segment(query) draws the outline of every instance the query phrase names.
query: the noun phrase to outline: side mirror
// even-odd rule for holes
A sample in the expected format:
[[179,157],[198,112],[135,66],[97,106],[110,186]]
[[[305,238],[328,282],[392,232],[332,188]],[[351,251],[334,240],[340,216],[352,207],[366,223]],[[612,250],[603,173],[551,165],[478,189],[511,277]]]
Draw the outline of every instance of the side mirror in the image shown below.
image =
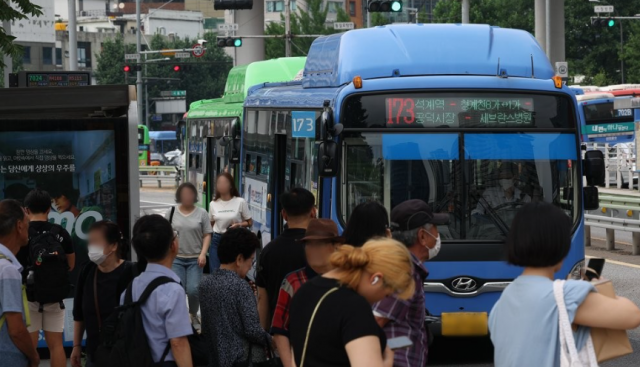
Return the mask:
[[596,210],[600,207],[599,202],[599,197],[598,188],[593,186],[588,186],[583,189],[584,210]]
[[241,140],[241,128],[239,123],[237,119],[233,119],[230,130],[232,135],[225,137],[229,139],[227,144],[231,143],[230,150],[230,156],[229,160],[230,164],[240,164]]
[[587,179],[587,184],[590,186],[601,186],[605,184],[605,169],[604,156],[602,152],[598,150],[593,150],[585,153],[583,164],[583,168],[584,174]]
[[338,148],[338,144],[330,139],[329,141],[325,141],[319,144],[318,149],[318,168],[319,176],[324,177],[333,177],[337,176],[339,169]]

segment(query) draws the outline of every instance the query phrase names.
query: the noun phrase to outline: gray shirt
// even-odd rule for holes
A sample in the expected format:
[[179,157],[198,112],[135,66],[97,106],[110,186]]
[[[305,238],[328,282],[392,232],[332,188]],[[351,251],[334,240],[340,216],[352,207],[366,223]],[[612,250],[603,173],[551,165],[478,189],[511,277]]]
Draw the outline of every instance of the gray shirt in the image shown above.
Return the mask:
[[[491,312],[489,319],[489,327],[492,341],[495,347],[494,354],[494,362],[496,367],[516,366],[521,367],[559,367],[560,363],[558,307],[555,300],[552,280],[543,277],[520,275],[505,290]],[[591,282],[570,280],[564,284],[564,297],[570,321],[573,322],[577,310],[589,293],[595,290]],[[574,336],[578,350],[583,347],[589,335],[590,328],[580,326]]]
[[[147,265],[146,270],[133,280],[132,297],[134,301],[140,297],[148,285],[155,279],[162,276],[171,277],[176,282],[161,285],[153,291],[148,299],[141,307],[143,324],[154,361],[159,362],[166,347],[171,339],[187,336],[192,334],[191,322],[186,302],[186,295],[178,277],[172,270],[160,265],[151,263]],[[164,361],[175,361],[171,349]],[[120,304],[124,303],[125,291],[121,296]]]
[[[203,208],[197,207],[189,214],[185,214],[180,211],[179,206],[176,206],[171,224],[175,230],[179,232],[179,257],[190,258],[194,258],[199,256],[201,252],[203,243],[203,239],[206,234],[212,233],[212,229],[208,213]],[[170,219],[171,209],[165,215],[165,219]]]

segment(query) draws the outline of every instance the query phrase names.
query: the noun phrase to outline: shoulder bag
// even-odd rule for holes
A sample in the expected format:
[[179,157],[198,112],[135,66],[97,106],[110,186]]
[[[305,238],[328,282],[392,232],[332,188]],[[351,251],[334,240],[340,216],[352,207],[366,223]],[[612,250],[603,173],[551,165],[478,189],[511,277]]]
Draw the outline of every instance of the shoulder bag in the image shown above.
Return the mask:
[[598,367],[597,359],[595,353],[593,341],[590,334],[584,346],[578,353],[564,298],[564,280],[556,280],[553,284],[554,296],[557,304],[559,316],[559,332],[560,354],[560,367]]
[[310,330],[316,314],[321,304],[326,298],[326,297],[340,288],[334,287],[325,293],[320,299],[316,305],[314,310],[311,316],[307,330],[301,358],[300,367],[304,367],[304,363],[306,355],[306,352],[310,334]]
[[[624,356],[633,353],[633,350],[628,337],[626,330],[617,330],[601,328],[591,328],[591,335],[597,358],[599,363]],[[615,299],[616,295],[612,282],[609,280],[604,280],[593,283],[598,293]]]

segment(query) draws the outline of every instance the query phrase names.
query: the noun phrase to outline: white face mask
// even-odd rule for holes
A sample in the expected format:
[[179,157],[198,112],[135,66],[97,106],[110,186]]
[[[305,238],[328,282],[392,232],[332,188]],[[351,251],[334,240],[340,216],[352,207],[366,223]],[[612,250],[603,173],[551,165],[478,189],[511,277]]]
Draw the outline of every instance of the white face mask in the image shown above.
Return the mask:
[[501,187],[506,191],[513,187],[514,185],[513,180],[511,179],[500,179],[499,182]]
[[89,245],[88,248],[88,256],[90,260],[91,261],[97,265],[99,265],[103,263],[110,254],[106,255],[104,253],[104,249],[102,246],[96,245]]
[[433,248],[431,248],[427,247],[429,256],[429,260],[431,260],[436,257],[439,253],[441,248],[441,239],[439,233],[437,237],[434,236],[429,232],[425,230],[429,235],[435,239],[436,239],[436,242]]

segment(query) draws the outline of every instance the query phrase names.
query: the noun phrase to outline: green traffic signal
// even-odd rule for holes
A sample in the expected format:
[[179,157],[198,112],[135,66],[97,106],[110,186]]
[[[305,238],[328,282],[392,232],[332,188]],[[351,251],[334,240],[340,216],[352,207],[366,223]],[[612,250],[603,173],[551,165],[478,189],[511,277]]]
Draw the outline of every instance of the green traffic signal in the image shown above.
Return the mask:
[[615,24],[615,20],[613,19],[609,19],[607,23],[607,24],[609,27],[613,27]]
[[234,41],[234,47],[241,47],[242,45],[242,39],[240,38],[236,38]]
[[402,10],[402,2],[400,1],[392,1],[391,6],[391,11],[394,12],[401,12]]

